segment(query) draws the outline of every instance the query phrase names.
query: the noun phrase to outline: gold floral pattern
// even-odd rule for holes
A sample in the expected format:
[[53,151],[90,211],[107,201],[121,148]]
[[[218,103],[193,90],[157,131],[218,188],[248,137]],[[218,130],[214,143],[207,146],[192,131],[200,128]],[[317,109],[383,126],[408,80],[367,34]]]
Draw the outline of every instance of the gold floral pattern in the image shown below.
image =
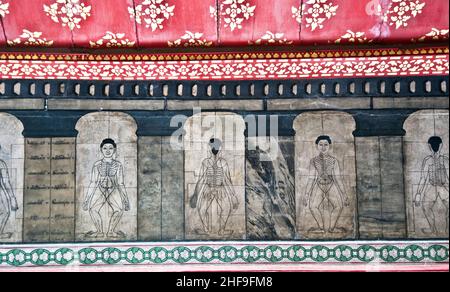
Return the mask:
[[322,29],[325,21],[330,19],[337,14],[337,10],[339,7],[339,5],[335,5],[327,0],[308,0],[300,7],[292,7],[292,17],[295,18],[298,23],[302,24],[302,20],[304,19],[306,23],[306,27],[311,28],[311,32],[317,29]]
[[0,0],[0,15],[1,17],[5,17],[8,13],[9,15],[9,3],[2,3],[4,2]]
[[34,32],[24,29],[23,28],[23,33],[17,38],[13,40],[7,42],[9,46],[15,46],[22,45],[27,46],[48,47],[52,46],[54,42],[41,37],[43,33],[41,32]]
[[91,6],[84,3],[79,0],[55,0],[57,1],[49,6],[44,4],[43,6],[46,13],[54,22],[63,24],[61,26],[67,26],[70,30],[74,30],[76,28],[80,29],[80,24],[82,20],[86,20],[90,15],[91,10]]
[[249,41],[248,43],[251,45],[288,45],[293,43],[293,41],[288,40],[284,37],[284,33],[275,33],[268,31],[262,36],[262,37],[255,41]]
[[158,29],[162,30],[164,28],[163,23],[171,17],[174,16],[175,5],[170,6],[165,0],[144,0],[141,4],[128,8],[131,18],[135,19],[138,24],[144,24],[145,22],[145,27],[149,28],[153,31],[156,31]]
[[178,39],[172,42],[168,40],[168,46],[171,47],[209,47],[213,45],[213,42],[203,38],[203,33],[186,31],[186,33]]
[[90,47],[93,48],[98,48],[102,47],[111,48],[132,47],[135,45],[135,42],[125,38],[125,34],[123,33],[115,33],[108,31],[107,31],[105,35],[100,39],[95,42],[91,41],[90,42]]
[[242,29],[242,25],[244,21],[249,19],[254,16],[256,5],[251,6],[246,0],[223,0],[220,6],[221,14],[223,16],[224,26],[225,28],[229,27],[233,31],[236,29]]
[[425,7],[426,3],[418,0],[392,0],[387,10],[383,16],[383,21],[389,24],[389,26],[395,26],[396,29],[407,26],[410,19],[415,17],[423,12],[423,8]]
[[373,41],[374,40],[370,40],[366,37],[365,32],[354,32],[350,30],[347,30],[346,33],[336,40],[335,41],[336,44],[351,43],[369,43]]

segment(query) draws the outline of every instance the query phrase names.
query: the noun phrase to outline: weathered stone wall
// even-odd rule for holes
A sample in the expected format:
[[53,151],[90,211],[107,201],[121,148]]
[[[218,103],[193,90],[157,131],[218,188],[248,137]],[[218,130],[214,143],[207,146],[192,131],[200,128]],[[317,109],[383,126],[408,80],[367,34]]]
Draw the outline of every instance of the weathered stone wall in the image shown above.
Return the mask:
[[[149,110],[120,112],[112,104],[110,112],[67,111],[0,113],[1,210],[5,224],[1,234],[0,242],[135,241],[228,240],[287,240],[441,238],[448,237],[448,188],[449,184],[448,145],[448,109],[420,110],[416,109],[400,110],[393,115],[391,110],[335,109],[320,107],[315,111],[298,104],[302,111],[295,112],[284,107],[281,101],[270,105],[278,112],[268,111],[263,115],[278,114],[279,137],[255,137],[244,121],[248,111],[205,111],[172,128],[165,126],[179,111],[164,113]],[[185,136],[178,145],[191,147],[183,149],[174,147],[174,138],[169,135],[177,130]],[[33,125],[28,121],[32,116],[39,117]],[[55,116],[62,124],[51,122]],[[17,209],[12,199],[11,192],[17,202]],[[68,135],[53,135],[62,131]]]

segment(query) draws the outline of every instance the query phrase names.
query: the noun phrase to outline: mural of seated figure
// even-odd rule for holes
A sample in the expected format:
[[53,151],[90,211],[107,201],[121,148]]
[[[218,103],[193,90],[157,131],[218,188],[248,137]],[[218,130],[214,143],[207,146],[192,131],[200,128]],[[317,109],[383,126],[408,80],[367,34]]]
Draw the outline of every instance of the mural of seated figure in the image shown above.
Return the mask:
[[[105,237],[105,231],[107,238],[126,238],[126,234],[116,229],[125,211],[130,211],[130,205],[125,186],[123,168],[122,163],[113,158],[117,150],[117,146],[114,140],[110,139],[104,139],[100,147],[103,158],[95,163],[92,169],[91,178],[91,182],[86,195],[83,205],[83,210],[88,211],[96,229],[84,235],[88,238],[101,238]],[[110,208],[109,218],[105,218],[102,211],[104,207]],[[104,226],[104,223],[109,224],[105,230]]]
[[[202,224],[202,228],[195,231],[201,235],[213,234],[229,236],[233,234],[233,231],[227,229],[230,218],[234,211],[238,210],[239,203],[232,184],[230,172],[228,164],[226,160],[220,156],[222,144],[221,140],[213,138],[210,141],[209,145],[211,149],[210,156],[202,162],[202,167],[199,179],[196,185],[194,193],[190,200],[190,205],[192,209],[197,209],[198,215]],[[214,218],[216,215],[218,224],[214,224]]]
[[323,135],[318,137],[315,141],[319,154],[311,160],[309,170],[309,177],[304,198],[304,206],[309,208],[314,219],[318,227],[312,227],[308,232],[321,232],[325,233],[348,232],[345,228],[338,227],[338,223],[344,208],[349,206],[349,199],[346,192],[344,183],[342,181],[340,172],[339,161],[328,153],[332,143],[331,137]]
[[[13,189],[11,185],[8,169],[7,163],[0,158],[0,239],[10,239],[13,234],[5,231],[6,224],[7,224],[11,214],[11,211],[16,211],[19,209],[16,197],[15,197]],[[1,144],[0,149],[1,151]]]
[[[434,136],[428,139],[428,145],[431,153],[423,159],[420,175],[420,182],[414,199],[416,207],[421,207],[429,225],[429,229],[423,229],[422,232],[426,234],[432,234],[436,235],[448,233],[449,221],[449,158],[441,153],[443,142],[442,138],[438,136]],[[442,204],[446,211],[446,223],[445,230],[439,230],[436,220],[436,210],[434,210],[440,206],[437,204]]]

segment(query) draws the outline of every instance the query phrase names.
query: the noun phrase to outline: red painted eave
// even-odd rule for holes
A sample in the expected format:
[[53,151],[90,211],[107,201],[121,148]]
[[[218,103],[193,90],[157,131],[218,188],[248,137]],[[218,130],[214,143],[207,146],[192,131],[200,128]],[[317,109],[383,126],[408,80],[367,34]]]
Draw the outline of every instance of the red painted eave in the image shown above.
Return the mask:
[[449,24],[449,0],[368,0],[356,1],[344,0],[308,1],[292,0],[106,0],[99,1],[80,0],[0,0],[0,16],[1,20],[0,47],[2,51],[20,51],[32,48],[49,49],[64,51],[87,51],[92,52],[116,49],[136,51],[153,49],[202,50],[223,50],[223,48],[253,50],[264,50],[268,47],[301,48],[319,45],[331,48],[349,45],[353,47],[381,45],[386,46],[406,46],[442,44],[448,40]]

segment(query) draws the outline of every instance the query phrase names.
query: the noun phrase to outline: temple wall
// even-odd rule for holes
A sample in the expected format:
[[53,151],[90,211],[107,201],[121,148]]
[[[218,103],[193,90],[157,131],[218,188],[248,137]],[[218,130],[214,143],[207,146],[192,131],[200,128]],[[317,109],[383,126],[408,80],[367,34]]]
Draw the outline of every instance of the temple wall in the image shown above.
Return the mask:
[[[11,123],[17,126],[3,127],[0,135],[4,165],[2,175],[5,180],[7,170],[19,208],[13,212],[11,204],[6,206],[11,211],[4,232],[12,236],[0,239],[2,243],[14,242],[135,241],[225,240],[274,240],[448,238],[448,109],[400,110],[402,118],[392,119],[390,110],[377,111],[377,121],[383,120],[372,132],[365,130],[370,127],[373,110],[323,109],[319,111],[283,112],[277,121],[281,135],[255,136],[249,126],[248,112],[236,111],[231,112],[204,110],[201,114],[186,116],[183,122],[172,125],[173,136],[161,125],[182,112],[168,111],[169,115],[154,111],[122,111],[114,109],[108,112],[69,112],[63,117],[55,114],[54,118],[65,125],[74,124],[74,129],[63,129],[72,136],[52,136],[52,130],[41,116],[34,123],[41,123],[43,136],[32,137],[36,130],[28,127],[26,113],[10,111],[0,113],[2,124]],[[110,161],[101,146],[105,139],[113,139],[116,149]],[[215,145],[210,139],[220,140],[219,155],[213,152]],[[232,128],[222,127],[227,117],[235,124]],[[6,196],[6,186],[2,183],[2,201]],[[270,118],[270,110],[257,118]],[[90,203],[84,204],[90,193],[92,197]],[[433,142],[430,137],[441,137]]]

